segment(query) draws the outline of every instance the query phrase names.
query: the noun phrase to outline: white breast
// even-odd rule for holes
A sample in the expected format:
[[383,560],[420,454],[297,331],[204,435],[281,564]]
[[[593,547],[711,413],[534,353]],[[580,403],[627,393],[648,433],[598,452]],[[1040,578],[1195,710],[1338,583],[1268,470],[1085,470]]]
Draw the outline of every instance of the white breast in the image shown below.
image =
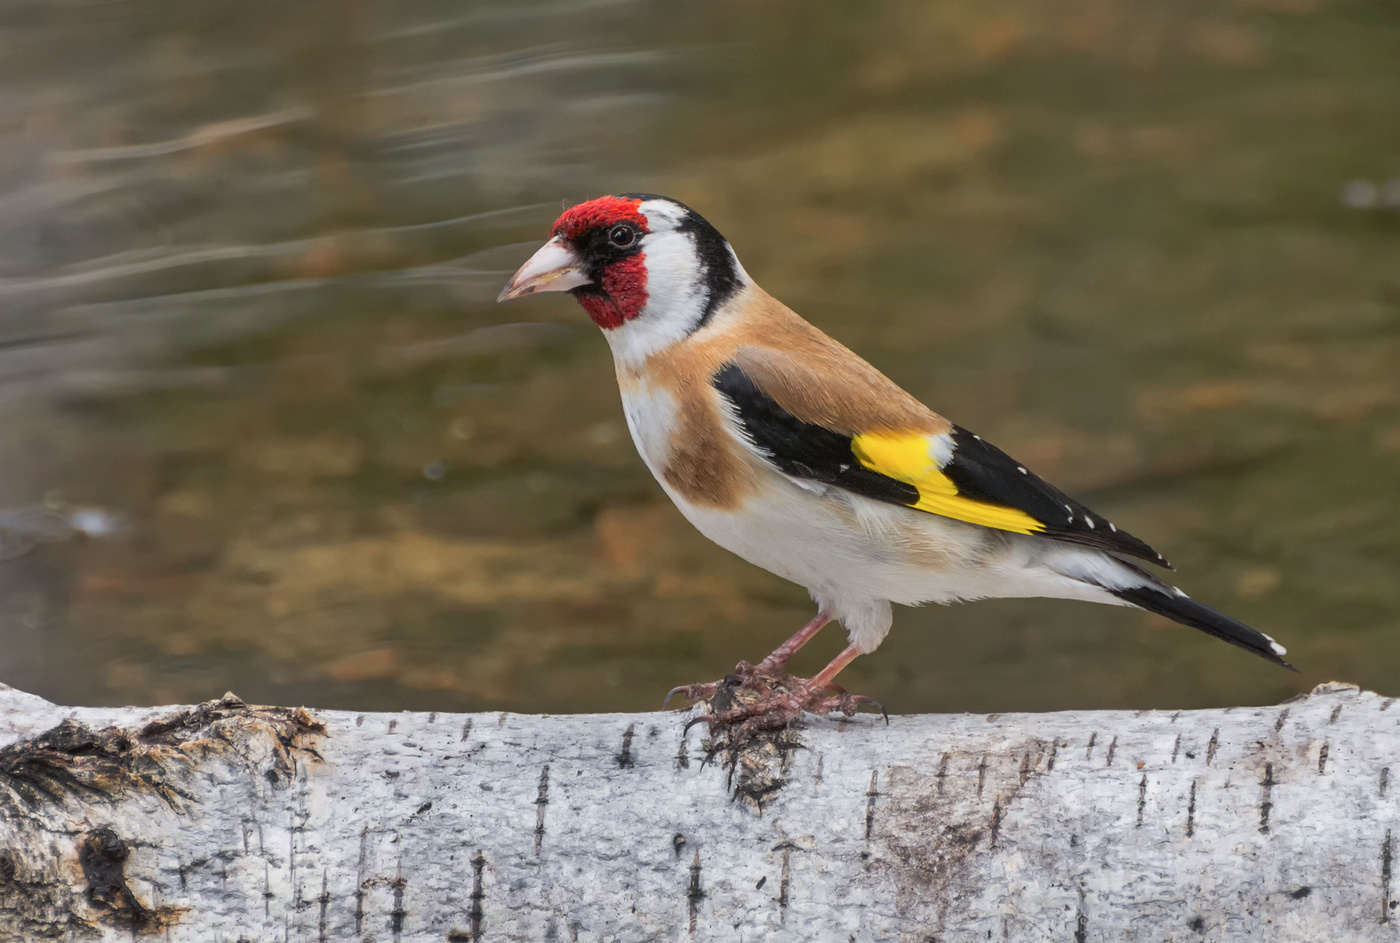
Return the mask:
[[642,381],[622,383],[622,399],[625,418],[633,440],[645,464],[664,487],[663,472],[669,458],[671,435],[676,423],[677,405],[672,394]]

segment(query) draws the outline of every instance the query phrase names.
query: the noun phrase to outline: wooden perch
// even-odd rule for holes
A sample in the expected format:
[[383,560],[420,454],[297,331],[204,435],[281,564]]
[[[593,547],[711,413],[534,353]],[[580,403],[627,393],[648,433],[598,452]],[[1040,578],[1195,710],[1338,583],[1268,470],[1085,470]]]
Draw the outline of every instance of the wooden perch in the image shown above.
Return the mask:
[[1395,892],[1400,813],[1390,767],[1400,774],[1400,711],[1386,698],[1343,685],[1327,685],[1279,707],[1180,712],[1079,712],[1058,714],[824,719],[707,760],[702,726],[682,734],[686,715],[363,714],[248,707],[233,696],[191,708],[66,709],[0,685],[0,941],[53,939],[483,941],[775,940],[1104,941],[1374,941],[1400,938]]

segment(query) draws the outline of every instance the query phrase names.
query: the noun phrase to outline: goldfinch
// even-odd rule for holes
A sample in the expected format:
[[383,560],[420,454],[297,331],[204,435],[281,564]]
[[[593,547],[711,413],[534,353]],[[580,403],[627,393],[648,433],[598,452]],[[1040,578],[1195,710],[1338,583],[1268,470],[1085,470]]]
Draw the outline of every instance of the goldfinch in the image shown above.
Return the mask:
[[[1130,558],[1168,567],[1162,555],[1049,484],[994,446],[928,409],[864,360],[808,323],[756,285],[722,235],[700,215],[675,200],[650,194],[622,194],[581,203],[560,215],[549,239],[514,275],[499,296],[500,302],[538,292],[570,291],[604,333],[613,353],[628,428],[642,459],[682,514],[709,539],[756,565],[807,588],[818,608],[816,617],[758,665],[739,664],[739,681],[764,695],[715,713],[712,723],[778,727],[803,712],[852,711],[867,698],[849,696],[831,681],[853,658],[876,650],[892,625],[892,605],[1006,597],[1068,598],[1143,609],[1196,628],[1287,668],[1284,648],[1267,636],[1186,596]],[[824,669],[809,679],[791,678],[784,669],[789,658],[832,619],[844,624],[850,644]],[[715,683],[675,689],[693,699],[714,696]]]

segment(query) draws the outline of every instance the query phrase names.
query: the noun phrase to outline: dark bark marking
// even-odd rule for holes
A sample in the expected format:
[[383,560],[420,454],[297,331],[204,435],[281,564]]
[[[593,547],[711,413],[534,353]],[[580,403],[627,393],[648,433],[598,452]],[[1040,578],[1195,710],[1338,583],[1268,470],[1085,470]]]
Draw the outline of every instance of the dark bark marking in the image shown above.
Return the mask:
[[678,751],[675,759],[677,769],[688,769],[690,765],[688,755],[687,737],[684,731],[683,731],[679,741]]
[[1115,735],[1112,739],[1107,752],[1106,762],[1106,766],[1111,767],[1116,750],[1117,737]]
[[1203,918],[1199,916],[1195,916],[1188,923],[1188,928],[1197,933],[1204,934],[1205,930],[1205,922]]
[[1392,831],[1387,828],[1381,851],[1381,875],[1382,893],[1380,923],[1390,923],[1390,912],[1392,907],[1391,894],[1392,870]]
[[430,724],[435,723],[438,717],[438,711],[431,711],[428,717],[428,723]]
[[125,874],[125,866],[130,854],[130,847],[111,827],[103,826],[84,834],[78,848],[78,857],[88,886],[86,896],[89,903],[109,923],[136,933],[143,933],[163,929],[178,920],[181,910],[166,907],[148,908],[137,899],[129,887]]
[[682,833],[677,832],[673,837],[672,842],[674,852],[676,859],[679,859],[681,853],[688,841]]
[[1019,771],[1019,785],[1024,786],[1028,779],[1031,771],[1030,766],[1030,755],[1028,750],[1023,756]]
[[1180,749],[1181,740],[1181,736],[1179,733],[1175,739],[1174,745],[1171,758],[1171,762],[1174,764],[1177,760]]
[[[292,822],[289,823],[288,838],[288,882],[292,889],[293,905],[294,910],[299,907],[301,900],[301,889],[296,880],[296,825]],[[289,815],[294,818],[294,812]]]
[[818,756],[818,763],[814,778],[814,785],[820,785],[823,779],[824,765],[824,756]]
[[1389,766],[1381,769],[1379,780],[1379,796],[1383,798],[1386,794],[1388,788],[1389,772]]
[[878,770],[872,770],[870,785],[866,794],[867,798],[867,806],[865,820],[865,830],[864,837],[868,841],[872,834],[875,812],[876,800],[880,794],[877,789],[878,781]]
[[1380,711],[1386,711],[1391,706],[1395,703],[1396,698],[1386,698],[1382,703],[1380,707]]
[[387,730],[388,733],[393,733],[397,728],[398,724],[398,720],[396,719],[390,719],[388,723]]
[[1057,737],[1052,740],[1052,745],[1047,764],[1046,773],[1053,771],[1057,755],[1059,744]]
[[780,909],[780,923],[785,923],[786,916],[789,903],[790,877],[790,862],[791,846],[783,848],[782,868],[780,880],[778,902]]
[[356,905],[355,910],[355,932],[358,937],[362,932],[364,913],[364,901],[366,884],[367,840],[368,826],[363,826],[360,841],[360,846],[357,870],[357,884],[355,896]]
[[1260,806],[1260,820],[1259,831],[1267,835],[1270,831],[1270,824],[1269,819],[1272,806],[1271,796],[1272,788],[1276,783],[1273,777],[1273,763],[1266,763],[1261,784],[1262,790]]
[[937,785],[936,790],[938,795],[943,795],[945,788],[945,783],[947,775],[947,769],[949,761],[949,754],[945,752],[941,757],[938,769],[935,775]]
[[1087,927],[1088,923],[1087,916],[1083,909],[1083,904],[1081,900],[1080,909],[1076,916],[1076,928],[1074,934],[1074,939],[1075,943],[1086,943],[1087,939]]
[[1170,723],[1175,724],[1179,718],[1181,714],[1181,710],[1177,710],[1179,711],[1174,712],[1171,718]]
[[537,807],[537,819],[534,837],[534,853],[538,857],[541,852],[543,838],[545,834],[545,823],[546,809],[549,802],[548,794],[550,765],[545,764],[542,769],[535,803]]
[[1330,742],[1324,742],[1321,746],[1319,750],[1318,770],[1319,774],[1325,774],[1326,765],[1328,760],[1330,749]]
[[473,722],[472,718],[468,717],[464,722],[460,737],[460,742],[467,742],[470,736],[472,730]]
[[482,851],[478,850],[477,855],[472,859],[473,873],[473,889],[470,896],[471,904],[469,915],[471,940],[476,941],[480,939],[482,930],[485,922],[483,905],[485,898],[483,875],[486,860]]
[[357,716],[355,722],[357,727],[361,727],[363,724],[366,717],[362,714]]
[[755,885],[755,890],[761,890],[766,883],[767,879],[767,875],[763,875],[758,880]]
[[990,834],[989,847],[996,848],[1003,817],[1002,807],[1000,801],[1000,795],[994,799],[994,804],[989,832]]
[[396,943],[401,940],[406,911],[403,905],[405,890],[407,882],[402,873],[402,862],[400,861],[397,866],[395,879],[391,883],[394,896],[393,908],[391,912],[391,930]]
[[1343,710],[1344,705],[1339,704],[1334,707],[1328,721],[1329,725],[1335,724]]
[[1279,715],[1275,722],[1274,729],[1276,733],[1280,732],[1287,721],[1291,712],[1291,708],[1285,708]]
[[328,912],[330,903],[332,899],[328,889],[328,869],[323,869],[323,878],[322,891],[317,900],[319,907],[318,934],[318,943],[328,943]]
[[1135,827],[1141,827],[1144,819],[1145,802],[1148,782],[1146,773],[1140,779],[1136,821]]
[[1219,741],[1219,728],[1214,728],[1211,738],[1208,745],[1206,764],[1210,766],[1217,752]]
[[633,768],[635,764],[631,749],[635,731],[635,724],[630,724],[623,734],[620,753],[615,757],[620,769]]
[[1311,886],[1303,885],[1288,894],[1288,896],[1295,900],[1300,900],[1310,896],[1312,891]]
[[985,781],[986,771],[988,765],[986,755],[981,756],[977,769],[978,773],[977,798],[981,799],[983,794]]
[[1189,838],[1194,835],[1194,817],[1196,805],[1197,789],[1199,780],[1193,778],[1190,789],[1187,814],[1186,831],[1186,837]]
[[694,855],[689,874],[689,883],[686,896],[688,909],[689,932],[693,937],[697,929],[700,905],[706,896],[701,886],[701,866],[698,851]]
[[1085,757],[1086,761],[1090,759],[1097,739],[1097,732],[1092,732],[1087,744]]

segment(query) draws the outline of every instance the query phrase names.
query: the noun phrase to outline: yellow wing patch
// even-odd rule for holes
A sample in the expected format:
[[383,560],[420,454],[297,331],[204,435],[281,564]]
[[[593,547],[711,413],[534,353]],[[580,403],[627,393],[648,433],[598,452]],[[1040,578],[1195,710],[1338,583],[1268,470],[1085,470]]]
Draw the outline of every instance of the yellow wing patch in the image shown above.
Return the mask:
[[878,473],[916,487],[920,497],[914,508],[962,521],[1016,533],[1028,534],[1044,532],[1046,526],[1022,510],[960,496],[954,483],[940,469],[932,453],[930,436],[916,433],[863,433],[852,438],[851,449],[862,465]]

